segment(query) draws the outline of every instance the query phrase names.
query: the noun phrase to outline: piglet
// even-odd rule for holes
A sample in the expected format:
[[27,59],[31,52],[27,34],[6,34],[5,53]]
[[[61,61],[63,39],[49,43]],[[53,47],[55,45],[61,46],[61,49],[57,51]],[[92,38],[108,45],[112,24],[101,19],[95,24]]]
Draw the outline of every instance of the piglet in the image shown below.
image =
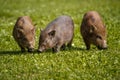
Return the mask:
[[19,17],[17,20],[13,30],[13,36],[15,40],[18,44],[21,49],[22,52],[25,52],[26,48],[28,49],[28,52],[32,52],[34,50],[35,42],[35,28],[33,24],[31,19],[29,18],[31,17],[25,16],[21,16],[23,17]]
[[60,16],[48,24],[46,28],[43,30],[42,29],[40,35],[39,40],[39,44],[38,51],[41,52],[42,52],[48,49],[52,49],[54,53],[55,52],[59,52],[61,48],[64,49],[66,45],[70,47],[72,43],[74,34],[74,25],[73,21],[70,16],[69,16],[64,15]]

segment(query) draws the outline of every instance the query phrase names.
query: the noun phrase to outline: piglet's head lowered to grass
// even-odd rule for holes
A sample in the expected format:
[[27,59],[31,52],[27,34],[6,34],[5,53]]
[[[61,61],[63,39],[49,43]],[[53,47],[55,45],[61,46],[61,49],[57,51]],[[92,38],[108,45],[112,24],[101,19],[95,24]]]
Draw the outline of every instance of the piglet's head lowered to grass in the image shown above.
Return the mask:
[[35,28],[33,24],[31,19],[29,18],[31,17],[25,16],[21,17],[20,16],[17,20],[13,30],[13,36],[15,40],[18,44],[21,49],[22,52],[26,51],[25,50],[26,47],[28,50],[28,52],[32,52],[34,50],[35,42]]
[[92,44],[96,45],[98,49],[106,49],[107,47],[107,43],[106,39],[107,35],[106,32],[106,28],[102,21],[102,20],[99,14],[95,11],[90,11],[86,13],[83,18],[81,26],[81,34],[85,43],[86,46],[88,50],[90,49],[90,45]]
[[50,48],[52,48],[53,52],[57,52],[60,51],[61,48],[65,48],[66,45],[71,46],[72,40],[73,40],[74,30],[74,25],[72,20],[71,17],[63,15],[64,16],[61,16],[57,18],[48,24],[48,26],[43,30],[41,30],[39,41],[39,45],[38,50],[40,52],[42,52]]

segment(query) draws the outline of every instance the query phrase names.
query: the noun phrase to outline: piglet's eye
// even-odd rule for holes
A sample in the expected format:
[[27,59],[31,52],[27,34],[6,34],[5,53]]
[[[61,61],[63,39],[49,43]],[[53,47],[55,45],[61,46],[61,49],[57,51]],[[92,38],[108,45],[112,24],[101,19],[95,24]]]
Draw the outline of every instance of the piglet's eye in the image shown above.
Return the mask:
[[98,35],[96,37],[100,39],[102,39],[102,37]]

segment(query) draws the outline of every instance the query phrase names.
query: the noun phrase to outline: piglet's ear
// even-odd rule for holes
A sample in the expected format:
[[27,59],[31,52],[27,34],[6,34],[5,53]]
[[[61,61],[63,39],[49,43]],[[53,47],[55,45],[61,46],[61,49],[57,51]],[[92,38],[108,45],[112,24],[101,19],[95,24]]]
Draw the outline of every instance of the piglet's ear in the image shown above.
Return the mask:
[[90,28],[90,33],[92,33],[96,30],[97,30],[96,26],[94,25],[93,24]]
[[15,29],[17,30],[17,32],[21,33],[25,32],[22,30],[24,29],[20,27],[20,28]]
[[35,27],[31,29],[31,31],[34,35],[35,31],[36,27],[35,29]]
[[17,31],[17,38],[20,38],[23,33],[24,33],[23,29],[18,28],[16,29]]
[[48,33],[48,35],[54,37],[56,32],[57,31],[53,30],[52,31]]

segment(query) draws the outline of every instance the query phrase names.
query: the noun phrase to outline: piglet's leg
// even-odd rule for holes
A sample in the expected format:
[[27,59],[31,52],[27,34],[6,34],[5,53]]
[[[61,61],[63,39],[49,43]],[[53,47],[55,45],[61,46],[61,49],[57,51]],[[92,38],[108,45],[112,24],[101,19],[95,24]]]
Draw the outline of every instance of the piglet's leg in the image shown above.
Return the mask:
[[24,47],[18,43],[19,47],[21,48],[21,52],[25,52],[26,51]]
[[84,38],[85,46],[86,44],[86,49],[89,50],[90,48],[90,42]]
[[21,47],[21,52],[25,52],[25,48]]
[[60,51],[60,47],[58,46],[56,46],[53,48],[53,52],[56,53]]
[[25,52],[26,51],[24,47],[20,46],[21,50],[21,52]]
[[66,46],[64,43],[61,48],[63,50],[65,50]]
[[58,51],[59,53],[61,46],[62,48],[62,44],[58,44],[53,48],[53,52],[57,53]]
[[69,47],[73,46],[72,45],[73,37],[71,40],[67,45]]

